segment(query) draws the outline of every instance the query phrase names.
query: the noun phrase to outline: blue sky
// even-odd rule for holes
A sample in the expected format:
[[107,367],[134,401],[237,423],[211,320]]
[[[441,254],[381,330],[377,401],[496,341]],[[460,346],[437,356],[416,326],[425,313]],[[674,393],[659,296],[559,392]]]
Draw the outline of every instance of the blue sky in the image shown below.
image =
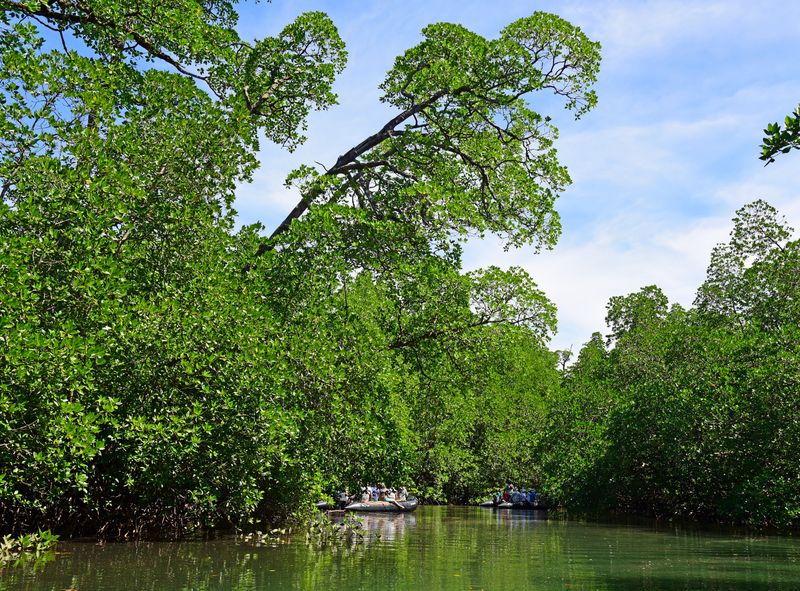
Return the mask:
[[626,294],[651,283],[660,286],[672,301],[689,307],[704,276],[712,246],[727,238],[735,210],[758,197],[766,199],[784,213],[794,227],[800,229],[800,151],[785,155],[766,168],[758,158],[762,131],[768,122],[781,121],[800,101],[800,2],[721,1],[493,1],[275,0],[271,3],[241,4],[240,33],[247,38],[260,38],[277,32],[301,12],[322,9],[334,20],[349,50],[348,66],[335,85],[341,104],[310,117],[307,142],[292,154],[264,144],[260,166],[253,183],[239,187],[236,206],[243,224],[261,220],[271,231],[293,206],[298,197],[283,187],[284,176],[300,163],[333,163],[337,156],[379,128],[393,113],[379,102],[378,86],[397,55],[418,42],[422,26],[437,21],[457,22],[484,36],[493,37],[509,22],[538,10],[553,12],[575,24],[602,46],[603,61],[597,86],[599,106],[578,121],[550,103],[542,109],[555,116],[562,135],[556,146],[574,181],[556,203],[563,225],[562,237],[554,250],[535,255],[529,248],[505,252],[494,239],[470,242],[465,251],[465,268],[518,265],[526,268],[559,309],[559,331],[551,345],[578,351],[594,330],[605,333],[605,306],[610,296]]

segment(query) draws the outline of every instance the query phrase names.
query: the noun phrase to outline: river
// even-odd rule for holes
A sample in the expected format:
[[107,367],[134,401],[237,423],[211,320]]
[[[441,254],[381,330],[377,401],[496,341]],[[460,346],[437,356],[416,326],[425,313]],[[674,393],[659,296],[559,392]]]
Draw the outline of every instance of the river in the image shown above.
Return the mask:
[[0,590],[156,591],[201,590],[237,591],[298,589],[386,591],[401,590],[706,590],[794,590],[800,588],[800,541],[792,537],[643,523],[615,524],[549,519],[540,514],[467,507],[422,507],[412,514],[364,516],[365,542],[316,548],[301,537],[286,543],[277,542],[259,546],[231,539],[175,543],[159,542],[118,544],[60,543],[58,556],[37,568],[10,568],[0,575]]

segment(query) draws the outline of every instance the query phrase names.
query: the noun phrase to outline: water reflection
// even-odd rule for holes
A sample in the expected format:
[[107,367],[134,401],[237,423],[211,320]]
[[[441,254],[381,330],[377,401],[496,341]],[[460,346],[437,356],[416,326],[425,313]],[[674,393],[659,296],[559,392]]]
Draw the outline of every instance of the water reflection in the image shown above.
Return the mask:
[[490,512],[494,517],[494,521],[499,524],[505,525],[508,527],[532,527],[540,524],[547,519],[547,512],[536,510],[522,510],[490,509],[483,511]]
[[415,527],[416,523],[416,513],[365,513],[356,515],[366,533],[365,540],[381,540],[387,542],[393,542],[405,535],[407,531]]
[[540,590],[585,589],[617,591],[729,590],[796,589],[800,580],[800,543],[789,537],[744,535],[647,525],[620,525],[548,520],[535,512],[490,510],[455,507],[421,507],[416,513],[363,515],[361,519],[369,539],[368,543],[327,547],[321,550],[306,544],[302,538],[272,547],[258,547],[231,539],[202,542],[99,545],[88,543],[61,544],[61,555],[35,572],[8,570],[0,575],[0,591],[34,590],[59,591],[72,587],[80,590],[136,590],[251,591],[267,589],[308,589],[361,590],[380,585],[383,591],[414,589],[529,589]]

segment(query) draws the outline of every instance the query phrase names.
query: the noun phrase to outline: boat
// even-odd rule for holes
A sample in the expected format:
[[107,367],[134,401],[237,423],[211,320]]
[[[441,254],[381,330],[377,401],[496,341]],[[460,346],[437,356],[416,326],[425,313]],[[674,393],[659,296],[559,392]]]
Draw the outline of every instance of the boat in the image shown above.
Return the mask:
[[346,505],[350,503],[350,499],[346,492],[339,491],[333,496],[336,500],[332,503],[326,500],[319,500],[316,504],[317,509],[328,512],[340,510],[344,509]]
[[532,502],[528,501],[508,502],[503,502],[493,506],[499,509],[529,510],[547,510],[548,508],[547,504],[540,500],[537,500]]
[[389,513],[404,512],[410,512],[415,510],[419,504],[415,497],[410,497],[404,501],[389,500],[377,501],[355,502],[350,504],[345,507],[345,511],[362,512],[385,512]]
[[548,505],[545,499],[541,496],[536,494],[533,500],[529,500],[527,496],[516,491],[511,497],[509,501],[501,501],[496,499],[480,502],[479,506],[485,508],[505,509],[526,510],[548,510]]

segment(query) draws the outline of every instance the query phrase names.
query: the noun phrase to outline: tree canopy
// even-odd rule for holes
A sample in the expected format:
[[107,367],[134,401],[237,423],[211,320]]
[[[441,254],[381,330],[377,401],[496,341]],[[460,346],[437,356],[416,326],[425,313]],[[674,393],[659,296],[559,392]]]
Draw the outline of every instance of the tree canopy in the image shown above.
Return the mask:
[[541,439],[542,468],[550,493],[572,509],[613,509],[660,515],[749,523],[758,526],[796,526],[800,514],[796,460],[800,440],[797,426],[798,328],[798,242],[776,209],[761,199],[737,210],[729,241],[714,248],[705,281],[698,290],[694,306],[688,310],[670,304],[661,290],[654,286],[611,299],[607,321],[612,332],[606,343],[598,333],[582,348],[576,363],[567,369],[562,390],[548,412],[548,434]]
[[[0,336],[0,507],[5,528],[22,530],[44,525],[111,537],[173,532],[289,511],[329,489],[371,480],[408,483],[431,498],[470,498],[505,477],[536,479],[529,449],[502,435],[510,412],[520,438],[541,425],[543,401],[554,388],[556,359],[544,346],[555,327],[554,307],[523,270],[491,268],[462,273],[459,242],[472,234],[495,233],[511,245],[553,246],[560,228],[553,201],[570,180],[555,151],[556,127],[530,105],[539,92],[556,93],[578,117],[592,107],[600,50],[578,28],[543,12],[515,22],[490,41],[452,23],[430,25],[421,43],[399,57],[380,88],[398,114],[326,170],[304,167],[289,177],[302,187],[302,201],[272,235],[259,225],[236,229],[235,190],[256,170],[260,137],[291,149],[303,141],[308,113],[335,104],[332,83],[345,64],[345,49],[333,23],[322,13],[304,13],[274,37],[252,41],[239,38],[235,5],[226,1],[139,2],[54,0],[47,2],[0,1]],[[513,447],[502,463],[488,450]]]
[[537,92],[548,91],[564,97],[567,106],[579,116],[594,106],[597,98],[591,89],[599,64],[598,45],[588,40],[579,30],[554,15],[539,13],[515,22],[504,29],[499,39],[489,41],[461,26],[441,23],[423,29],[424,41],[398,58],[381,86],[384,101],[401,111],[371,136],[344,153],[331,168],[321,171],[303,167],[290,177],[301,184],[303,199],[272,235],[277,236],[312,204],[358,208],[366,219],[414,223],[430,242],[442,242],[454,234],[493,232],[504,236],[508,244],[554,245],[561,228],[552,204],[559,191],[570,181],[565,168],[557,162],[553,141],[558,133],[548,117],[531,110],[529,102]]

